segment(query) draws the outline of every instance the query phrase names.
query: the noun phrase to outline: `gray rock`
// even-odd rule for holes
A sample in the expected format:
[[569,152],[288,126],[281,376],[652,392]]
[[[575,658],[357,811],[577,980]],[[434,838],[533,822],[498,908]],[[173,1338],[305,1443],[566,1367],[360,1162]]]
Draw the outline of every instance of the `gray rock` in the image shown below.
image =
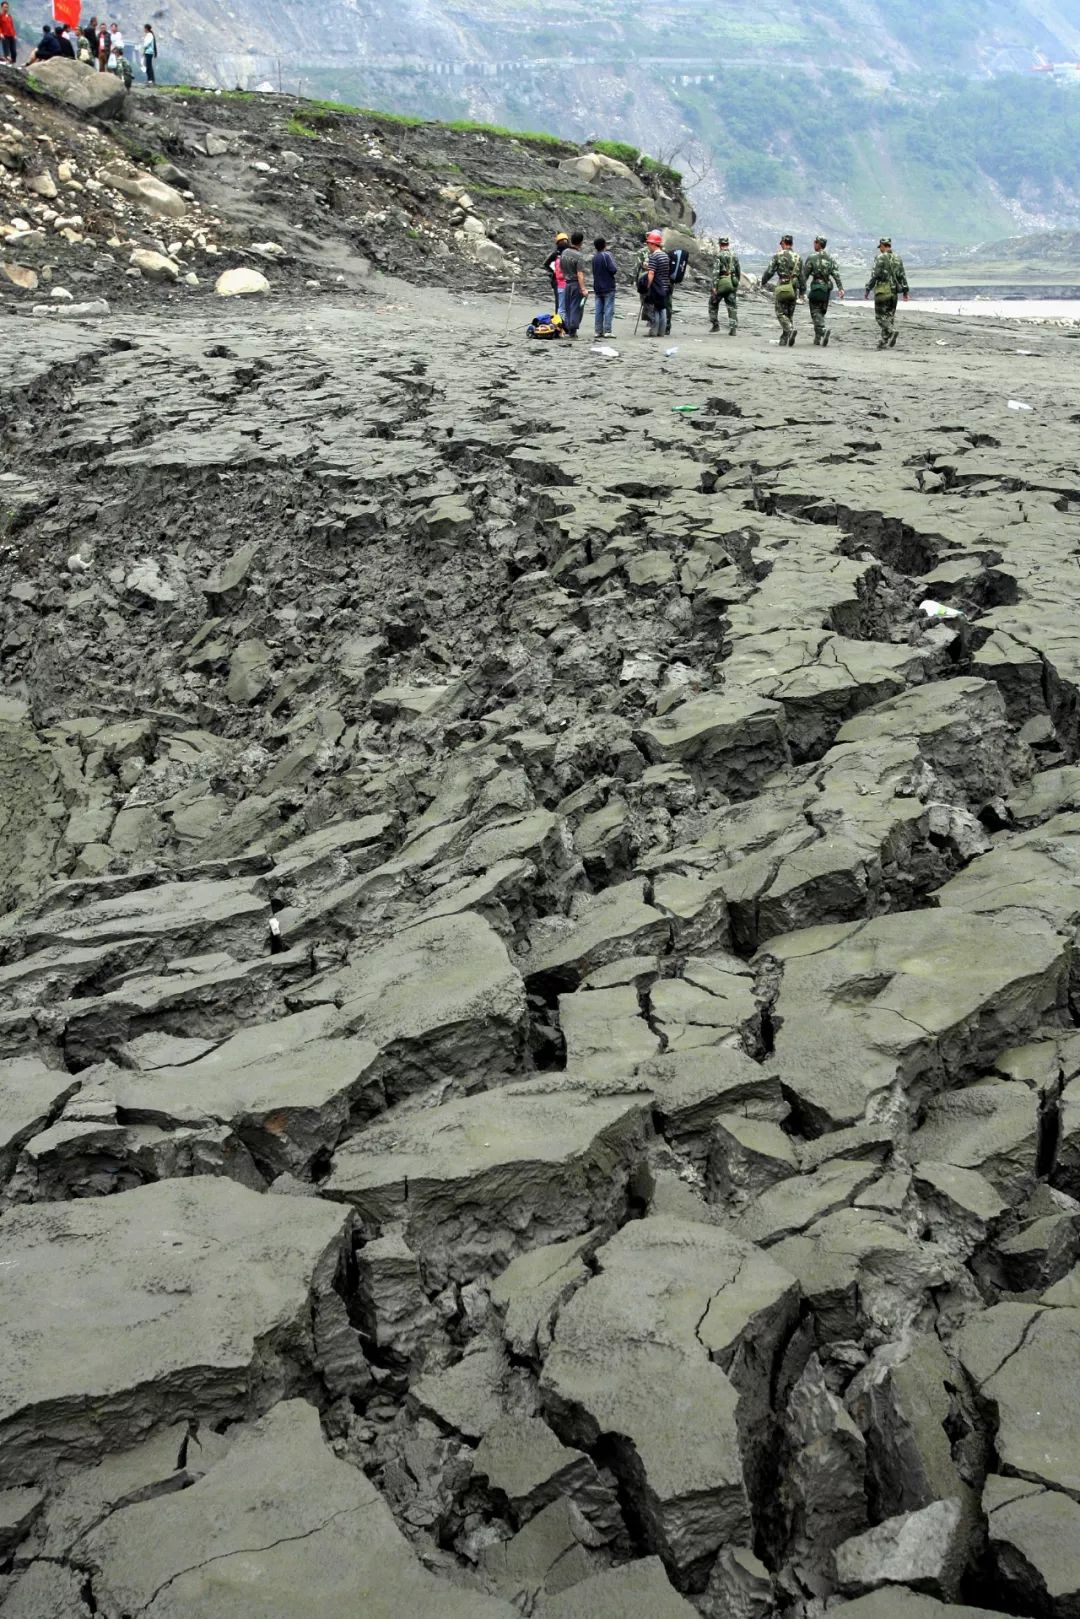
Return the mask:
[[773,1582],[766,1567],[748,1547],[725,1547],[721,1551],[710,1573],[708,1585],[701,1601],[701,1610],[708,1619],[771,1619],[775,1612]]
[[113,1197],[11,1209],[0,1224],[5,1283],[0,1303],[7,1347],[0,1390],[0,1451],[6,1480],[26,1483],[48,1475],[60,1462],[86,1461],[196,1409],[206,1422],[258,1414],[288,1389],[318,1389],[318,1314],[341,1262],[349,1222],[340,1205],[312,1200],[267,1199],[225,1179],[202,1178],[163,1182]]
[[983,1495],[990,1559],[1002,1592],[1023,1611],[1074,1619],[1080,1614],[1080,1507],[1072,1497],[1023,1479],[991,1474],[986,1480]]
[[352,1138],[339,1151],[323,1193],[355,1206],[366,1229],[378,1231],[402,1221],[410,1247],[421,1256],[429,1281],[462,1280],[499,1271],[519,1252],[580,1233],[625,1209],[629,1176],[640,1157],[647,1129],[647,1100],[627,1094],[599,1094],[570,1080],[537,1079],[409,1113],[393,1113]]
[[372,1069],[372,1079],[382,1084],[388,1102],[396,1101],[442,1078],[466,1080],[470,1086],[511,1075],[520,1067],[526,1022],[525,987],[500,938],[482,918],[466,912],[405,929],[388,943],[352,957],[348,964],[294,997],[296,1004],[336,1003],[341,1009],[340,1026],[378,1047],[379,1057]]
[[968,1551],[968,1538],[964,1507],[960,1499],[939,1501],[911,1513],[888,1519],[837,1547],[835,1552],[836,1578],[841,1589],[853,1595],[888,1585],[901,1585],[951,1601],[957,1594]]
[[735,797],[748,797],[764,779],[787,762],[782,706],[747,691],[727,691],[696,696],[643,726],[636,739],[648,758],[655,763],[688,762],[708,784]]
[[957,1355],[976,1388],[979,1400],[993,1414],[998,1468],[1069,1493],[1080,1493],[1080,1459],[1074,1437],[1080,1429],[1080,1381],[1075,1374],[1080,1343],[1080,1308],[1045,1308],[1019,1303],[1001,1303],[973,1318],[963,1327],[956,1340]]
[[537,1619],[693,1619],[696,1609],[672,1588],[659,1558],[649,1556],[586,1578],[561,1595],[543,1597],[535,1611]]
[[337,1459],[323,1440],[316,1410],[300,1400],[286,1400],[260,1421],[238,1433],[224,1458],[188,1490],[118,1510],[83,1539],[85,1554],[96,1567],[95,1597],[107,1619],[138,1610],[150,1619],[186,1619],[224,1607],[239,1619],[294,1619],[298,1612],[317,1611],[328,1619],[344,1619],[360,1610],[371,1619],[397,1619],[405,1611],[419,1619],[512,1619],[515,1610],[477,1590],[456,1587],[428,1573],[402,1535],[380,1495],[361,1470]]
[[793,1318],[797,1291],[791,1278],[762,1254],[718,1228],[661,1216],[629,1224],[596,1253],[597,1275],[563,1304],[541,1378],[542,1398],[557,1433],[588,1450],[602,1434],[612,1436],[617,1469],[653,1548],[683,1577],[707,1567],[722,1543],[746,1541],[752,1528],[748,1494],[769,1443],[769,1392],[772,1368]]
[[1032,1030],[1061,1002],[1065,964],[1060,937],[1043,928],[941,910],[884,916],[862,924],[812,928],[772,940],[763,953],[781,963],[782,977],[775,1011],[781,1022],[776,1042],[776,1060],[782,1081],[817,1128],[834,1128],[861,1121],[872,1104],[883,1109],[895,1087],[906,1095],[909,1108],[926,1092],[971,1076],[1018,1033]]
[[585,1260],[599,1242],[599,1233],[589,1232],[559,1243],[545,1245],[525,1253],[513,1260],[491,1284],[491,1299],[504,1316],[504,1332],[508,1346],[518,1356],[531,1359],[542,1357],[550,1346],[558,1313],[562,1305],[593,1274]]
[[100,118],[113,119],[119,116],[127,94],[122,79],[114,74],[100,74],[93,68],[69,59],[54,58],[35,64],[35,75],[50,93],[78,111]]

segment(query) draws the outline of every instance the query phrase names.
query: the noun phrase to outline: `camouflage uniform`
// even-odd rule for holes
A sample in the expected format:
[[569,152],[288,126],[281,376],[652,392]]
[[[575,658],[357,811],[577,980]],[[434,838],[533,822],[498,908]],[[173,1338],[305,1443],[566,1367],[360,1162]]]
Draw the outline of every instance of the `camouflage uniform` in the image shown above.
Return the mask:
[[[720,302],[724,303],[727,311],[729,324],[729,335],[734,335],[738,325],[737,292],[741,277],[741,268],[738,256],[728,247],[721,247],[713,267],[712,287],[709,295],[708,306],[711,328],[717,331]],[[721,282],[730,282],[730,290],[722,292],[718,289]]]
[[778,285],[774,300],[774,310],[782,331],[781,345],[789,345],[794,342],[796,333],[792,318],[797,296],[805,294],[805,282],[801,257],[791,246],[784,246],[773,256],[762,278],[762,286],[766,287],[773,276],[777,277]]
[[815,334],[815,345],[828,344],[829,333],[825,323],[833,284],[838,292],[844,292],[838,264],[831,254],[823,248],[809,255],[803,263],[804,278],[808,288],[808,301]]
[[880,333],[878,347],[895,346],[897,336],[894,321],[899,295],[908,295],[909,287],[902,258],[893,252],[890,243],[876,254],[865,291],[867,296],[874,294],[875,314]]

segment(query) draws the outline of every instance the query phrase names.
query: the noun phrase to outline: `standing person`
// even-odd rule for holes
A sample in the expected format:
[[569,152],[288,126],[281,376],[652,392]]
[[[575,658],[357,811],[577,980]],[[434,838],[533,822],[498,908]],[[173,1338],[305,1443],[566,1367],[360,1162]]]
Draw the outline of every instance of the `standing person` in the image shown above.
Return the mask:
[[147,84],[156,84],[155,70],[157,51],[156,37],[151,25],[147,23],[144,27],[144,35],[142,45],[142,54]]
[[897,339],[895,316],[899,295],[905,303],[909,300],[909,287],[902,258],[892,251],[891,238],[883,236],[880,241],[863,297],[868,298],[873,290],[876,317],[880,334],[877,348],[895,347]]
[[2,59],[14,66],[17,61],[17,37],[14,19],[10,11],[8,0],[3,0],[0,4],[0,49],[2,49]]
[[646,309],[651,337],[661,337],[666,334],[667,306],[670,289],[670,259],[662,247],[663,239],[662,231],[656,230],[650,232],[646,239],[649,253],[645,275],[645,293],[643,301]]
[[561,317],[565,317],[565,281],[561,267],[561,253],[569,244],[569,235],[563,231],[556,234],[554,248],[545,261],[545,267],[551,281],[556,313]]
[[85,31],[78,35],[78,60],[84,65],[93,66],[93,52],[90,44],[86,37]]
[[96,54],[98,70],[103,73],[108,70],[111,53],[111,37],[108,27],[102,22],[98,28],[96,40]]
[[774,298],[774,309],[781,328],[780,346],[792,346],[798,334],[792,320],[797,300],[803,297],[805,290],[801,256],[794,250],[793,237],[789,232],[781,237],[778,250],[769,263],[760,283],[764,289],[775,275],[778,283]]
[[91,57],[96,57],[97,49],[98,22],[96,16],[92,16],[85,28],[82,29],[82,35],[89,45]]
[[594,303],[594,334],[596,338],[612,337],[617,271],[617,266],[604,237],[598,236],[594,241],[594,255],[592,259],[592,270]]
[[588,290],[585,277],[586,258],[583,250],[584,232],[579,229],[571,233],[569,246],[563,250],[560,262],[566,287],[565,324],[568,335],[575,338],[583,316],[584,304]]
[[814,239],[814,252],[804,261],[803,271],[811,317],[813,324],[815,346],[829,346],[830,330],[825,323],[833,285],[842,301],[845,296],[838,264],[831,254],[826,251],[827,239],[821,234]]
[[119,49],[122,55],[124,52],[124,41],[121,30],[118,23],[113,22],[110,27],[110,34],[111,50]]
[[54,26],[53,33],[56,40],[56,50],[54,54],[60,57],[75,60],[75,50],[67,38],[63,26],[58,24]]
[[728,336],[736,335],[738,322],[737,303],[737,294],[741,276],[741,266],[737,255],[731,250],[729,236],[723,236],[719,238],[718,252],[713,269],[713,281],[708,303],[711,331],[719,330],[718,314],[721,301],[725,304],[728,316]]

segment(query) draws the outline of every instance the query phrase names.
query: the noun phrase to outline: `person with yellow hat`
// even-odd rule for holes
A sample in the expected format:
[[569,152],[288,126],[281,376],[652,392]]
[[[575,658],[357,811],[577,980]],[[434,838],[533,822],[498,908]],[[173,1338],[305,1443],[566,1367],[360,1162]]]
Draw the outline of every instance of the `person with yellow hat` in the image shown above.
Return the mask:
[[566,284],[561,265],[561,256],[564,249],[569,246],[570,237],[564,230],[556,233],[554,249],[543,262],[551,283],[557,314],[561,317],[565,317],[566,309],[565,301],[566,291]]

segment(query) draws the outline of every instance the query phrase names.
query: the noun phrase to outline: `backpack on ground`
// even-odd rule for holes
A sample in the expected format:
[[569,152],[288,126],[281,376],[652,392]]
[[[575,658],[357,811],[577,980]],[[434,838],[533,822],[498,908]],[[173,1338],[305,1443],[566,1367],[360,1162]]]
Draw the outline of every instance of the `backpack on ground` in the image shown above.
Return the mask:
[[678,247],[667,250],[670,266],[670,280],[672,285],[678,285],[684,280],[689,264],[688,252],[684,249]]
[[548,340],[561,338],[566,333],[563,318],[557,313],[541,313],[534,316],[526,328],[526,337],[530,339],[543,339]]

